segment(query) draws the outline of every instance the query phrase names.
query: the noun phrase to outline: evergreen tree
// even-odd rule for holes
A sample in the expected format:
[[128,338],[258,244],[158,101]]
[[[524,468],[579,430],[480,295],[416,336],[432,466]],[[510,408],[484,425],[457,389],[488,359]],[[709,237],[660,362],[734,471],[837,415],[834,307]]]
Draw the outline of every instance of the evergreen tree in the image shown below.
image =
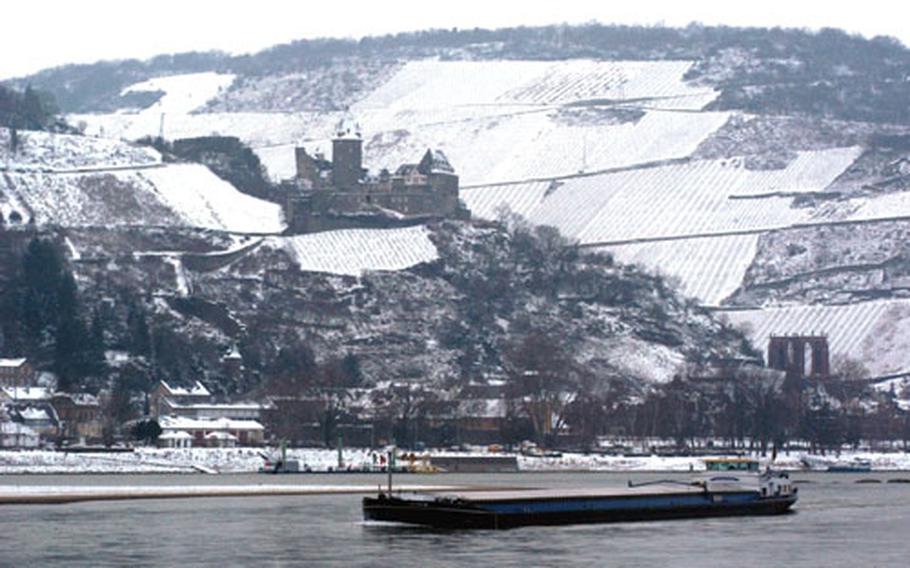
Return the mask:
[[90,340],[87,353],[87,362],[88,370],[91,374],[99,376],[104,374],[107,369],[107,363],[105,355],[104,321],[99,311],[95,310],[93,314],[90,331]]
[[55,340],[55,370],[58,374],[60,382],[57,387],[64,391],[71,391],[76,389],[84,378],[91,372],[88,355],[91,343],[88,331],[78,315],[78,307],[75,282],[71,274],[65,274],[60,280],[58,294],[57,326]]
[[141,305],[127,299],[126,312],[127,310],[126,320],[129,337],[128,342],[128,349],[136,355],[149,356],[151,344],[150,332],[145,310]]
[[21,309],[20,320],[25,330],[30,351],[35,351],[51,342],[56,332],[56,326],[59,307],[59,296],[63,267],[62,258],[54,244],[44,239],[33,239],[29,244],[22,261],[21,279],[18,287],[22,299],[20,303]]

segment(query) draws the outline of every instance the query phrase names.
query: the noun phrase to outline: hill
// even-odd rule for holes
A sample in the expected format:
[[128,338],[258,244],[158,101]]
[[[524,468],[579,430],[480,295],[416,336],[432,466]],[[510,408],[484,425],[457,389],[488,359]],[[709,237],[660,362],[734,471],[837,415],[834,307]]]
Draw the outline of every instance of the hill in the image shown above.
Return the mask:
[[[867,40],[840,32],[693,27],[674,29],[587,25],[497,30],[437,31],[360,40],[301,41],[248,56],[196,54],[58,68],[21,80],[55,93],[73,123],[89,135],[110,138],[234,136],[252,147],[274,181],[292,175],[294,146],[329,155],[332,127],[348,107],[364,127],[366,162],[373,170],[415,160],[428,146],[442,148],[462,178],[462,196],[477,218],[495,222],[508,209],[541,226],[552,225],[586,252],[598,252],[657,272],[695,302],[743,326],[761,350],[770,334],[809,332],[829,334],[834,356],[858,358],[877,375],[910,373],[910,358],[891,341],[905,328],[906,272],[902,240],[910,214],[910,117],[908,108],[910,51],[888,37]],[[137,155],[124,161],[149,171],[118,173],[115,181],[130,195],[170,194],[168,182],[201,188],[178,205],[166,199],[145,204],[147,224],[210,228],[227,232],[279,233],[282,223],[265,203],[251,201],[238,207],[228,192],[189,182],[196,166],[161,164]],[[270,236],[228,267],[264,255],[278,263],[351,276],[363,267],[394,268],[397,279],[418,269],[402,267],[412,261],[436,266],[445,255],[431,252],[422,238],[386,235],[376,242],[414,248],[364,261],[372,247],[349,244],[347,234],[315,238]],[[51,210],[24,187],[54,187],[61,175],[72,175],[81,195],[94,195],[98,172],[19,172],[7,167],[4,203],[25,202],[38,213]],[[87,229],[96,222],[81,204],[78,213],[47,212],[38,221]],[[218,255],[232,260],[245,246],[232,238]],[[342,247],[354,260],[334,258],[322,248]],[[254,222],[222,211],[262,211]],[[136,219],[105,211],[120,225],[133,225]],[[653,361],[682,360],[645,349]],[[51,169],[56,159],[45,152],[37,162]],[[202,290],[192,277],[177,289]],[[436,281],[425,293],[451,293]],[[118,141],[106,156],[133,147]],[[247,273],[229,276],[240,283],[252,277]]]

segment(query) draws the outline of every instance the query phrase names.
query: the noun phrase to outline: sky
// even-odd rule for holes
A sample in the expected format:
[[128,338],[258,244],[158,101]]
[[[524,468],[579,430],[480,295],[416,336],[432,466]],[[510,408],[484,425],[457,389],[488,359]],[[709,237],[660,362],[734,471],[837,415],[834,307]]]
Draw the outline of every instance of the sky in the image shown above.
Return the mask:
[[13,0],[4,5],[0,39],[0,79],[28,74],[50,66],[110,59],[147,58],[158,54],[217,49],[233,53],[251,52],[296,39],[323,37],[358,37],[433,28],[493,28],[523,25],[590,22],[682,26],[694,22],[742,26],[820,28],[833,27],[867,36],[890,35],[910,46],[910,27],[906,23],[910,8],[892,0],[868,0],[848,3],[783,0],[661,0],[565,0],[527,1],[453,0],[446,2],[427,0],[244,0],[158,0],[143,3],[125,0]]

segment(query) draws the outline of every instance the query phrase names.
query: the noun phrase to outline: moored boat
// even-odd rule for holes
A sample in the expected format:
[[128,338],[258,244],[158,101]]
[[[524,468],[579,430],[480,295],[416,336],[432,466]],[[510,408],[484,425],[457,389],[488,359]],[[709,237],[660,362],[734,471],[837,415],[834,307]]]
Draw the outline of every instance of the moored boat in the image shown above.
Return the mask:
[[533,525],[554,525],[584,523],[600,523],[745,515],[771,515],[788,512],[797,499],[797,489],[793,487],[786,473],[759,472],[757,461],[738,458],[732,469],[708,469],[706,474],[687,482],[670,480],[643,483],[622,488],[573,489],[536,489],[463,493],[451,492],[426,494],[383,492],[363,499],[363,513],[366,520],[399,522],[443,528],[475,528],[502,529]]
[[840,461],[828,466],[826,471],[837,473],[861,473],[870,472],[872,469],[872,465],[871,460],[860,458],[855,458],[849,461]]

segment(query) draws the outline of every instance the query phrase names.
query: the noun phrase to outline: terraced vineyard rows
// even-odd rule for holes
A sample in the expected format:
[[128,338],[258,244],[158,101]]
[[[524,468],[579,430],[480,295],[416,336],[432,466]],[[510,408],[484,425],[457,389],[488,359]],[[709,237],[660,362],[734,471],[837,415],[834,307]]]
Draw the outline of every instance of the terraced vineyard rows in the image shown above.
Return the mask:
[[382,230],[361,229],[343,230],[290,237],[269,237],[264,245],[286,250],[299,266],[301,270],[355,276],[367,271],[400,270],[422,263],[438,259],[438,251],[428,237],[428,230],[422,226],[409,228]]
[[[751,171],[735,160],[700,161],[560,180],[541,196],[540,185],[512,185],[481,187],[464,191],[466,203],[481,217],[502,204],[512,207],[512,202],[534,222],[558,227],[562,232],[584,244],[647,239],[662,239],[775,229],[810,220],[809,210],[791,208],[789,197],[773,196],[756,199],[729,199],[734,195],[766,195],[785,190],[821,191],[853,161],[857,149],[837,149],[803,154],[785,170]],[[539,206],[530,209],[527,204],[536,200]]]
[[744,275],[756,253],[759,235],[744,235],[693,239],[605,247],[594,249],[613,254],[619,262],[644,266],[651,270],[679,280],[681,292],[687,296],[695,298],[705,305],[718,305],[741,285]]

